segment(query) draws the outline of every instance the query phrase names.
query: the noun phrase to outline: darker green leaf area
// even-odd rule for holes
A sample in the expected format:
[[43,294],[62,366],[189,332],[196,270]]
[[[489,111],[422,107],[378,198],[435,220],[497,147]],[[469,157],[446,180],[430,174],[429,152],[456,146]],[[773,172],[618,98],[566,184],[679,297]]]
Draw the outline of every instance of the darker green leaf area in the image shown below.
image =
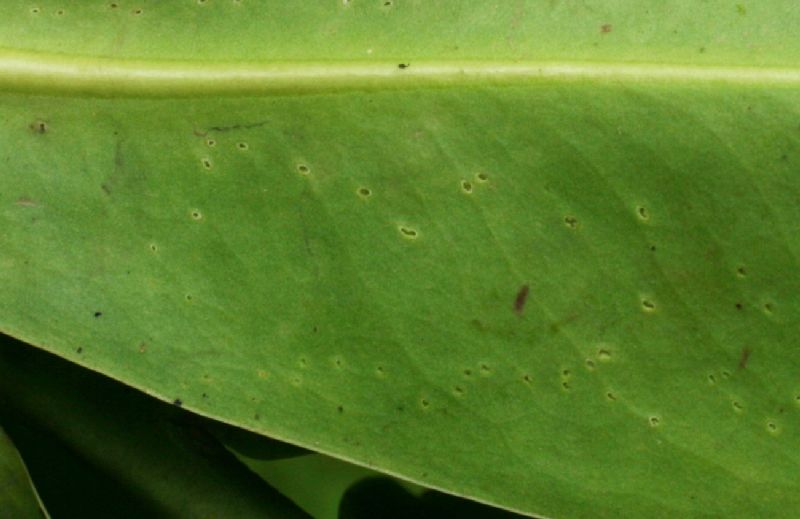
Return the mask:
[[[18,342],[4,337],[0,343],[0,417],[29,465],[32,477],[54,518],[88,517],[147,518],[188,517],[229,517],[302,518],[308,516],[239,462],[217,438],[231,439],[236,444],[241,443],[262,454],[268,453],[273,441],[205,419],[151,398],[123,385]],[[278,445],[276,455],[296,455],[301,451],[290,446]]]
[[[22,455],[40,496],[52,518],[116,518],[121,519],[191,517],[242,518],[301,518],[310,516],[288,499],[255,474],[230,452],[256,460],[274,460],[307,454],[304,449],[205,418],[182,409],[178,402],[168,405],[117,382],[5,336],[0,336],[0,419]],[[379,517],[416,519],[429,517],[510,518],[519,516],[473,502],[431,491],[419,499],[391,478],[370,478],[355,484],[343,495],[339,518]],[[325,485],[325,478],[311,473],[301,476],[309,487]]]
[[434,491],[429,491],[418,497],[414,495],[395,481],[388,478],[368,478],[352,486],[343,496],[340,506],[340,519],[434,519],[450,517],[464,519],[511,519],[524,517],[523,516]]

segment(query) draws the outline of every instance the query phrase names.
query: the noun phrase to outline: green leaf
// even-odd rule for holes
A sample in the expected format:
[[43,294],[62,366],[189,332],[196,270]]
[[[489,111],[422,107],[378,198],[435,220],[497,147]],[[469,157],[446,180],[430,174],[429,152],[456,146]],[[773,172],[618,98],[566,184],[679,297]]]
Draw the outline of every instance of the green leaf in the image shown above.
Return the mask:
[[13,517],[19,519],[41,519],[46,516],[40,503],[25,466],[14,445],[1,426],[0,429],[0,508],[7,517]]
[[358,0],[302,3],[210,0],[68,5],[6,1],[0,17],[0,120],[0,284],[0,329],[161,398],[223,421],[450,492],[530,514],[562,517],[777,515],[799,507],[800,415],[797,347],[800,166],[800,40],[794,37],[800,14],[788,0],[741,6],[725,2],[623,2]]
[[206,423],[176,408],[147,397],[118,383],[3,337],[0,343],[0,419],[9,424],[9,430],[25,458],[30,461],[34,480],[42,483],[42,498],[56,517],[199,517],[208,518],[249,517],[291,519],[309,517],[290,501],[258,478],[221,446],[207,430]]
[[[266,460],[252,457],[234,450],[238,458],[272,486],[291,499],[316,519],[338,519],[341,500],[346,491],[361,480],[372,477],[378,477],[382,474],[320,454],[277,460]],[[406,486],[414,486],[404,482]],[[377,514],[373,517],[383,517]]]

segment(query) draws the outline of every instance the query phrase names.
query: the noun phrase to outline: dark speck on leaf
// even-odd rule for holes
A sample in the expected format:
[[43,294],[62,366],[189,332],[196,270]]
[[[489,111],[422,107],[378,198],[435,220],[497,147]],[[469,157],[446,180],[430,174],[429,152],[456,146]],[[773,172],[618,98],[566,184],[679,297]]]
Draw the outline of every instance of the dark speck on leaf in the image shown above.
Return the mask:
[[400,63],[398,66],[398,68],[402,69],[406,69],[406,68],[410,67],[410,63]]
[[740,360],[738,365],[740,369],[745,369],[750,356],[751,352],[748,347],[744,347],[742,350]]
[[611,32],[613,28],[611,24],[603,24],[601,27],[601,32],[604,33],[609,33]]
[[173,403],[175,405],[179,407],[180,407],[184,404],[183,403],[181,399],[175,399]]
[[736,302],[735,307],[738,310],[742,310],[743,308],[743,307],[742,303],[737,303]]
[[102,312],[98,311],[94,312],[94,317],[98,318],[102,316],[103,315]]
[[83,349],[82,347],[78,347],[76,350],[77,353],[80,354],[82,353]]
[[521,286],[516,296],[514,303],[514,311],[518,314],[522,314],[529,292],[529,286],[526,284]]

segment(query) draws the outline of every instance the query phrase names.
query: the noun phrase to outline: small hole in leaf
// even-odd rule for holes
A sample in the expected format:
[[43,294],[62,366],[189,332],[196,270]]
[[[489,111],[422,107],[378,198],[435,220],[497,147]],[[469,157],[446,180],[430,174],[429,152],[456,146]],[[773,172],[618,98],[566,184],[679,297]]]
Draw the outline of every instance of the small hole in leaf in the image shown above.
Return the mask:
[[607,392],[606,394],[606,398],[610,400],[615,401],[617,400],[617,397],[611,392]]
[[150,248],[152,252],[157,252],[158,249],[156,244],[150,244]]
[[191,212],[191,217],[195,220],[201,220],[203,216],[202,215],[200,211],[196,210],[195,210]]
[[649,418],[649,422],[652,427],[656,427],[660,425],[660,418],[656,416],[652,416]]
[[419,236],[418,235],[417,231],[411,228],[410,228],[402,226],[398,228],[400,229],[399,230],[404,237],[411,239],[415,239]]
[[298,172],[303,175],[307,175],[310,174],[310,169],[307,165],[303,164],[298,164],[297,167]]
[[569,382],[565,381],[563,382],[562,383],[562,388],[567,391],[571,389]]
[[206,142],[207,146],[212,147],[216,146],[216,140],[212,139],[207,139]]
[[562,376],[567,377],[571,376],[570,375],[570,371],[567,369],[566,369],[562,371]]
[[768,422],[767,423],[767,428],[770,433],[774,433],[777,432],[778,428],[777,424],[774,422],[770,421]]
[[468,194],[472,193],[473,189],[473,188],[472,184],[468,181],[464,180],[462,180],[461,185],[462,190],[466,193]]
[[41,12],[40,8],[36,7],[34,7],[30,9],[30,12],[33,14],[37,14]]
[[567,226],[572,229],[576,229],[578,226],[578,220],[573,216],[568,216],[564,218],[564,221]]
[[591,370],[595,369],[596,366],[593,360],[589,359],[586,359],[585,364],[587,368],[587,369]]
[[143,12],[144,11],[140,8],[136,8],[138,9],[133,10],[132,14],[137,16],[142,14]]
[[652,301],[644,299],[641,303],[644,310],[650,312],[654,311],[656,307],[654,303]]
[[737,276],[741,278],[742,278],[746,277],[747,273],[745,267],[742,266],[737,269]]
[[765,312],[768,314],[772,314],[773,312],[773,305],[770,303],[765,303],[763,307]]
[[532,379],[530,375],[526,374],[522,377],[523,382],[527,384],[531,384],[533,380]]
[[455,386],[453,389],[453,392],[455,396],[460,397],[464,395],[464,390],[463,388],[459,386]]
[[204,168],[209,170],[213,167],[212,163],[209,158],[205,158],[201,161]]
[[240,150],[245,151],[249,149],[249,145],[245,142],[241,142],[237,143],[237,148]]
[[476,179],[480,182],[487,182],[488,180],[488,175],[482,172],[476,174]]
[[48,129],[48,126],[46,122],[42,120],[37,120],[30,124],[30,128],[34,133],[43,134],[47,133]]
[[601,349],[599,350],[598,351],[598,359],[601,361],[606,362],[611,360],[612,356],[611,351],[607,349]]
[[365,187],[360,187],[357,191],[358,195],[364,198],[370,197],[372,193],[371,190]]
[[422,399],[420,402],[420,403],[423,408],[423,409],[427,409],[430,405],[430,402],[426,399]]
[[733,405],[735,411],[740,412],[743,410],[743,406],[737,401],[733,401],[732,403],[732,407]]
[[708,380],[711,385],[712,383],[712,385],[716,383],[716,378],[713,374],[709,374],[708,376]]
[[640,206],[637,209],[637,213],[640,219],[645,220],[649,220],[649,213],[646,207]]
[[728,371],[724,370],[721,371],[722,375],[724,378],[728,378],[730,377],[730,373]]

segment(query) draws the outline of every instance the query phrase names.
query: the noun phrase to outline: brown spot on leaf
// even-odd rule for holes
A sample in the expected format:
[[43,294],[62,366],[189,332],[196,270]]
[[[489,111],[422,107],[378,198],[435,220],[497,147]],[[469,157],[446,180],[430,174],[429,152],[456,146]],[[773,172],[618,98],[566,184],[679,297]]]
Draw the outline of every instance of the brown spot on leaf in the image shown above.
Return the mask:
[[600,26],[601,33],[608,33],[612,32],[613,28],[611,24],[604,24]]
[[40,134],[44,134],[48,131],[48,127],[46,122],[42,120],[37,120],[30,124],[29,127],[34,133]]
[[529,294],[529,287],[527,284],[523,284],[519,289],[514,302],[514,311],[518,314],[522,314],[525,305]]
[[739,363],[738,365],[739,369],[745,369],[751,353],[750,349],[746,347],[745,346],[742,350]]

